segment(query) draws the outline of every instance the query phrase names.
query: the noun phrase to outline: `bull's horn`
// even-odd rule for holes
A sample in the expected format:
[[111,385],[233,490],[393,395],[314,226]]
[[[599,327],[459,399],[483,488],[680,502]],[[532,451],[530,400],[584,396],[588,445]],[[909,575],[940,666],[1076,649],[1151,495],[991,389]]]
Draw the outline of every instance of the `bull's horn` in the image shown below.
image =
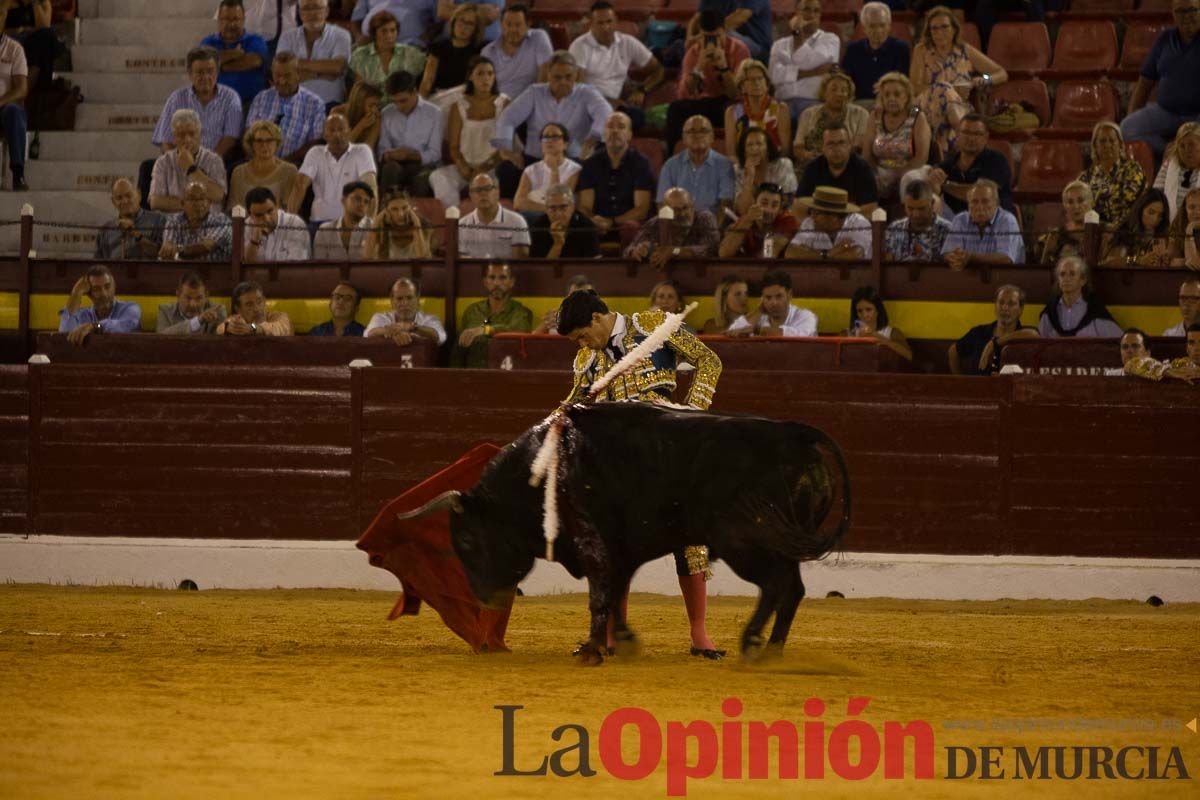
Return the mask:
[[461,492],[454,490],[450,490],[439,495],[421,507],[411,511],[396,514],[397,520],[405,520],[417,518],[443,510],[447,510],[457,513],[461,513],[463,509],[460,499]]

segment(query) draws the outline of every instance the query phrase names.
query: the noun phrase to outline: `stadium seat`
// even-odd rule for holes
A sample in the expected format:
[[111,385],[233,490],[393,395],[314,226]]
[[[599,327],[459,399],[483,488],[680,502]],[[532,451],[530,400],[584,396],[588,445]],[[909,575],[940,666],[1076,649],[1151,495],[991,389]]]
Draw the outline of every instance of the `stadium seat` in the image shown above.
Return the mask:
[[1067,20],[1060,26],[1054,46],[1053,60],[1050,66],[1051,70],[1085,71],[1091,74],[1115,68],[1118,57],[1117,32],[1113,22],[1106,20]]
[[1027,105],[1038,118],[1043,126],[1049,124],[1051,117],[1051,107],[1048,87],[1045,82],[1039,79],[1012,80],[994,88],[991,96],[994,106],[1001,100],[1011,104],[1019,101]]
[[436,227],[444,224],[445,218],[445,209],[441,202],[434,198],[413,198],[413,204],[421,215]]
[[1119,64],[1120,68],[1126,70],[1139,70],[1157,37],[1164,30],[1173,26],[1168,22],[1162,21],[1132,22],[1125,33],[1122,51]]
[[1064,185],[1076,178],[1083,169],[1082,151],[1077,142],[1054,140],[1033,140],[1025,144],[1022,151],[1017,183],[1015,189],[1017,193],[1027,195],[1021,199],[1043,199],[1052,200],[1058,198]]
[[[663,9],[666,4],[666,0],[611,0],[618,19],[641,22]],[[594,0],[588,0],[587,4],[588,8]],[[558,0],[553,0],[556,4]]]
[[1055,97],[1054,112],[1051,127],[1057,129],[1073,129],[1087,135],[1097,121],[1117,121],[1119,113],[1119,102],[1115,88],[1112,84],[1106,81],[1065,81],[1058,85]]
[[981,49],[981,37],[977,25],[971,21],[963,24],[960,36],[960,40],[965,43],[972,45],[977,49]]
[[1016,167],[1012,145],[1007,140],[991,138],[986,146],[1004,155],[1008,163],[1010,175],[1014,176],[1017,174]]
[[1070,13],[1079,13],[1092,14],[1111,13],[1115,15],[1123,12],[1132,11],[1134,7],[1134,0],[1071,0],[1069,8]]
[[1036,205],[1033,214],[1032,229],[1035,235],[1040,235],[1056,228],[1064,223],[1064,212],[1061,202],[1043,202]]
[[1172,8],[1173,0],[1140,0],[1138,7],[1138,12],[1151,13],[1155,12],[1170,15]]
[[648,93],[645,102],[645,107],[648,108],[658,105],[672,102],[678,99],[679,85],[678,80],[671,79],[664,81]]
[[571,42],[571,38],[566,24],[561,22],[550,22],[545,25],[545,30],[549,37],[554,50],[567,50]]
[[1126,152],[1137,161],[1142,168],[1148,183],[1152,182],[1155,177],[1155,161],[1152,149],[1147,142],[1138,140],[1125,143]]
[[[856,15],[862,8],[865,0],[822,0],[821,11],[823,15]],[[777,7],[784,9],[784,13],[790,17],[794,11],[796,2],[784,0],[772,0],[772,6],[773,12]]]
[[660,172],[665,159],[664,144],[660,139],[647,137],[635,137],[632,141],[633,148],[648,159],[652,172],[656,177]]
[[1001,22],[994,27],[990,39],[987,54],[1010,72],[1034,72],[1044,69],[1049,65],[1052,51],[1048,31],[1045,24],[1040,22]]

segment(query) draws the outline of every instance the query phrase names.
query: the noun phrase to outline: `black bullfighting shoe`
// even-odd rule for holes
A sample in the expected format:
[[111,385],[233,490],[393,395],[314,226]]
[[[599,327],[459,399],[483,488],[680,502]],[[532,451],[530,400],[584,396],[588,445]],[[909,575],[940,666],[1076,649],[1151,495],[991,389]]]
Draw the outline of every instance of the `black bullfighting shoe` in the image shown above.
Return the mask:
[[693,646],[690,650],[690,654],[693,656],[701,656],[710,660],[720,660],[725,657],[726,651],[722,650],[698,648]]

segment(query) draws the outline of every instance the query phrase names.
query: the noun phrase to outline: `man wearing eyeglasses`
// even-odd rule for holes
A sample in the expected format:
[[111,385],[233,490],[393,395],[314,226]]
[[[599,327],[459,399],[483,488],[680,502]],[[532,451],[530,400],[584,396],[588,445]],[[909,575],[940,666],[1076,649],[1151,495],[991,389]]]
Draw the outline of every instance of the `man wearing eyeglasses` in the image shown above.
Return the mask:
[[524,258],[529,256],[530,239],[527,222],[521,214],[503,207],[499,202],[499,187],[495,179],[487,174],[479,174],[470,183],[470,198],[476,204],[476,209],[461,219],[459,226],[459,255],[466,258]]
[[675,187],[686,190],[697,209],[720,215],[723,208],[731,205],[734,195],[734,173],[731,161],[711,148],[714,134],[712,124],[705,116],[696,115],[687,120],[684,127],[686,149],[668,159],[663,166],[659,176],[657,200],[662,204],[668,191]]
[[559,123],[569,132],[567,156],[575,160],[586,159],[603,138],[606,122],[613,111],[607,100],[594,86],[578,83],[578,69],[574,57],[565,51],[558,51],[548,60],[547,83],[535,83],[519,95],[500,115],[492,141],[493,146],[504,153],[505,159],[496,168],[504,197],[510,197],[509,190],[515,191],[522,170],[516,165],[522,162],[521,156],[513,151],[513,135],[524,124],[530,133],[526,138],[523,162],[525,166],[542,159],[541,141],[533,132],[540,131],[549,123]]
[[348,282],[340,282],[333,289],[329,303],[331,319],[312,328],[309,332],[309,336],[350,336],[361,337],[365,335],[365,327],[355,319],[361,298],[358,289]]
[[530,256],[534,258],[596,258],[599,254],[599,240],[597,228],[588,218],[576,210],[574,193],[569,186],[558,184],[548,188],[546,192],[546,212],[531,220],[530,229],[531,241]]
[[[1171,8],[1176,26],[1162,32],[1155,41],[1143,64],[1129,104],[1129,110],[1120,125],[1125,141],[1143,140],[1149,143],[1157,158],[1161,158],[1168,143],[1183,123],[1200,119],[1200,36],[1200,0],[1174,0]],[[1157,87],[1155,102],[1148,101]]]

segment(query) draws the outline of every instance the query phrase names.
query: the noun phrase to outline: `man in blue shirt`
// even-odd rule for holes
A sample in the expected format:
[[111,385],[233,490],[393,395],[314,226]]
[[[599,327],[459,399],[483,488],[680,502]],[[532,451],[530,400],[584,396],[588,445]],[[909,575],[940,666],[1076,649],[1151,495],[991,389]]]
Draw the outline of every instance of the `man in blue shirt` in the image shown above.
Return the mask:
[[633,132],[630,117],[622,112],[614,112],[607,121],[604,136],[605,146],[583,162],[577,185],[579,210],[590,218],[599,230],[607,235],[617,236],[623,227],[631,237],[649,214],[655,187],[655,178],[647,158],[631,147]]
[[892,21],[891,10],[882,2],[868,2],[861,8],[860,19],[867,38],[849,42],[842,60],[842,68],[856,84],[856,99],[873,101],[875,97],[874,85],[882,75],[894,71],[908,76],[910,68],[911,52],[908,44],[890,35]]
[[[1121,123],[1121,131],[1126,141],[1142,140],[1149,143],[1157,158],[1161,158],[1166,147],[1183,123],[1200,119],[1200,24],[1200,0],[1174,0],[1172,10],[1176,27],[1165,30],[1158,36],[1144,62],[1129,104],[1129,111]],[[1147,103],[1156,86],[1158,91],[1155,103]]]
[[[139,304],[115,300],[115,281],[109,269],[103,265],[93,265],[73,286],[66,307],[59,311],[60,322],[58,331],[66,334],[70,344],[81,345],[90,335],[130,333],[140,330],[141,310]],[[82,298],[86,294],[92,303],[91,307],[81,307]]]
[[361,297],[357,288],[348,282],[340,282],[333,289],[329,303],[331,319],[312,328],[309,332],[309,336],[341,336],[362,337],[365,333],[365,327],[355,319],[360,303]]
[[1024,243],[1015,215],[999,207],[999,187],[992,181],[980,178],[968,193],[968,210],[955,216],[942,248],[946,263],[955,271],[960,271],[969,265],[1003,265],[1024,263],[1025,255]]
[[204,38],[201,43],[218,51],[220,59],[219,83],[236,90],[244,106],[250,104],[256,95],[266,87],[266,80],[264,66],[268,58],[267,44],[260,35],[245,32],[245,12],[241,0],[221,0],[218,15],[219,32]]
[[956,147],[938,167],[931,171],[929,179],[935,194],[940,194],[948,217],[967,210],[967,193],[980,179],[985,178],[995,183],[999,188],[999,198],[1000,206],[1011,213],[1014,209],[1011,193],[1011,170],[1006,157],[998,151],[987,147],[989,133],[985,118],[978,113],[972,112],[963,117],[960,123]]
[[[492,142],[495,147],[503,151],[511,151],[514,134],[522,125],[526,126],[524,161],[526,165],[542,159],[540,132],[545,125],[552,122],[562,125],[569,134],[568,157],[578,160],[589,155],[596,144],[602,141],[606,123],[614,109],[596,88],[590,85],[577,83],[578,71],[574,57],[563,50],[554,54],[549,62],[548,82],[533,84],[509,105],[500,115]],[[501,184],[501,196],[512,197],[520,177],[520,171],[511,160],[505,158],[495,170]]]
[[686,120],[683,130],[686,148],[669,159],[664,165],[659,177],[657,199],[660,204],[664,202],[665,196],[670,189],[677,187],[685,189],[689,195],[696,210],[710,212],[719,220],[723,208],[730,205],[734,196],[734,176],[732,164],[729,159],[712,149],[713,133],[712,123],[705,116],[695,115]]
[[377,160],[380,166],[379,177],[381,202],[390,189],[399,187],[418,197],[433,197],[428,178],[432,170],[438,166],[441,157],[443,133],[443,116],[437,107],[418,96],[415,76],[405,72],[396,72],[387,79],[387,91],[393,103],[381,114],[381,130],[377,148]]
[[540,29],[530,30],[528,22],[529,9],[525,5],[517,3],[505,8],[500,18],[501,36],[483,48],[481,55],[489,59],[494,66],[497,91],[514,99],[533,83],[539,80],[539,71],[552,55],[553,47],[546,31]]

